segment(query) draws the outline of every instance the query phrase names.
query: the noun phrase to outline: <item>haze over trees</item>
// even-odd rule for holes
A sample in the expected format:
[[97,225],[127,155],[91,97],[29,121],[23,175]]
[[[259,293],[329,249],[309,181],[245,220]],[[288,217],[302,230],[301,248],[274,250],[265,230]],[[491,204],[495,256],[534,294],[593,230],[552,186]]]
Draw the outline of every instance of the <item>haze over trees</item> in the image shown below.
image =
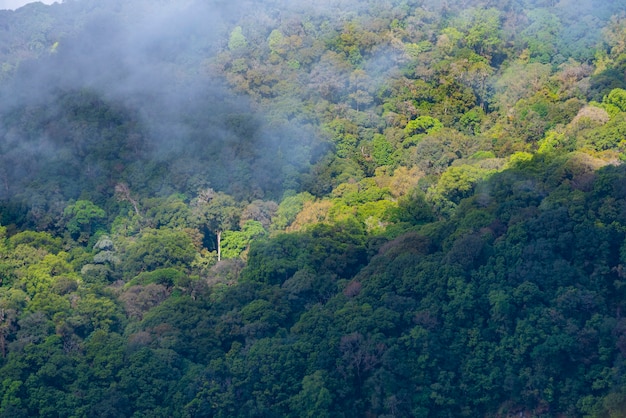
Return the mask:
[[33,3],[14,11],[0,10],[0,417],[363,417],[618,417],[626,415],[626,293],[626,4],[594,0],[344,1],[165,1],[78,0],[49,5]]

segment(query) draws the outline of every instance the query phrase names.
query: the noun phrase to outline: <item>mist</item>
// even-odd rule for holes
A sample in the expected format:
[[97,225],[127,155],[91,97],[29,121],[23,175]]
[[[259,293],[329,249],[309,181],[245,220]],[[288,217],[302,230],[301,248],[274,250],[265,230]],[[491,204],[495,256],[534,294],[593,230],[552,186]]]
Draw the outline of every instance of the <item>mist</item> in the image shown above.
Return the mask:
[[[25,0],[27,1],[21,0],[0,0],[0,10],[6,9],[9,10],[14,10],[23,6],[30,3],[33,3],[33,1]],[[56,2],[53,0],[44,0],[46,1],[41,1],[41,3],[46,4],[52,4]]]
[[[100,196],[110,196],[116,182],[126,182],[134,189],[146,190],[155,195],[166,195],[182,191],[193,193],[208,186],[244,198],[279,198],[285,188],[284,182],[294,182],[285,175],[307,169],[310,157],[308,150],[315,139],[311,132],[293,124],[268,126],[264,117],[245,96],[234,93],[209,67],[227,39],[232,20],[237,18],[236,5],[217,2],[109,2],[104,5],[98,2],[85,0],[55,6],[46,11],[64,25],[65,32],[48,32],[44,51],[36,57],[20,61],[15,74],[0,87],[2,122],[0,130],[5,139],[0,146],[3,162],[3,184],[0,194],[3,198],[18,197],[30,204],[46,195],[48,201],[85,196],[85,189],[97,190]],[[112,115],[113,126],[100,126],[96,119]],[[67,17],[82,15],[90,16],[81,22]],[[89,116],[91,102],[100,116]],[[53,189],[61,190],[60,196],[48,196]],[[24,119],[29,118],[30,131],[24,129]],[[115,169],[109,162],[113,158],[119,161]],[[108,150],[114,143],[121,151]],[[136,138],[130,146],[127,138]]]
[[[306,109],[302,98],[314,98],[341,117],[357,119],[368,113],[371,123],[358,135],[365,142],[382,129],[383,121],[375,118],[378,92],[403,71],[414,71],[432,60],[427,52],[414,61],[407,58],[404,50],[382,40],[366,49],[350,68],[332,57],[344,52],[327,47],[335,42],[347,23],[358,22],[364,33],[379,24],[362,11],[374,8],[382,20],[411,15],[415,26],[407,28],[404,41],[437,43],[438,31],[455,22],[454,17],[467,7],[496,7],[500,2],[486,1],[454,2],[411,1],[406,3],[339,0],[310,3],[267,0],[263,2],[235,1],[120,1],[75,0],[51,5],[31,4],[16,11],[0,13],[2,69],[0,73],[0,199],[18,198],[30,205],[54,205],[83,196],[102,202],[112,195],[116,182],[126,182],[132,189],[159,196],[182,192],[191,195],[208,186],[245,199],[279,199],[285,191],[303,188],[300,175],[307,172],[329,148],[327,138],[318,130],[321,111]],[[590,0],[583,2],[539,2],[545,11],[571,20],[557,36],[570,36],[581,44],[569,54],[580,61],[593,59],[577,52],[597,42],[603,20],[624,6]],[[299,69],[284,73],[285,67],[268,63],[268,37],[275,28],[309,42],[296,51]],[[501,13],[503,29],[521,33],[530,23],[523,9],[528,2],[509,1]],[[302,92],[263,94],[269,86],[253,86],[245,79],[255,72],[277,73],[271,83],[289,82],[288,87]],[[229,49],[229,35],[239,26],[249,46],[239,51]],[[239,61],[246,65],[240,73],[231,66]],[[569,57],[548,57],[558,65]],[[365,97],[363,105],[350,98],[361,94]],[[576,16],[576,12],[592,13],[592,17]],[[364,73],[356,78],[355,68]],[[566,41],[554,39],[554,46]],[[586,31],[577,30],[579,22]]]

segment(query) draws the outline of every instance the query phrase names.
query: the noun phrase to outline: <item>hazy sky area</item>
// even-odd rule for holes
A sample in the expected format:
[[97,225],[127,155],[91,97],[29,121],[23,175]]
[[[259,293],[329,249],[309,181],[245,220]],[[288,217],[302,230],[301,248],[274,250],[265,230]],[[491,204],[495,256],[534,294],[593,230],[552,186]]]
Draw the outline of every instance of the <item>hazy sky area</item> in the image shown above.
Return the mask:
[[[26,4],[31,3],[34,1],[24,0],[0,0],[0,9],[9,9],[14,10]],[[54,0],[45,0],[40,2],[47,4],[51,4],[55,2]]]

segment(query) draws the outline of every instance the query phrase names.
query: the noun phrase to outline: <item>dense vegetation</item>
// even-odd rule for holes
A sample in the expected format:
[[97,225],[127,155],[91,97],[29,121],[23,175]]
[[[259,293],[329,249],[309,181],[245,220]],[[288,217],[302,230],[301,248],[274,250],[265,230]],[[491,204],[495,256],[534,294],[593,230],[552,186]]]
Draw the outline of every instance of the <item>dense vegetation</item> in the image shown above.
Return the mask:
[[621,417],[626,415],[626,226],[626,8],[621,2],[552,0],[384,1],[331,0],[302,4],[281,0],[259,2],[75,0],[53,5],[32,4],[15,11],[0,11],[0,401],[0,417],[560,417]]

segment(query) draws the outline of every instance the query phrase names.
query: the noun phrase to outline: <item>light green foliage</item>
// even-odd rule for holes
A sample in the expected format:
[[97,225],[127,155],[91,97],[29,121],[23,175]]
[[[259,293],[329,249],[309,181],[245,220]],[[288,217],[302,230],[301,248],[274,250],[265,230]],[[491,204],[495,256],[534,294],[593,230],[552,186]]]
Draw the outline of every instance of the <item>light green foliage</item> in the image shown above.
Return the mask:
[[278,29],[273,29],[268,38],[268,45],[272,53],[276,54],[281,55],[285,53],[284,45],[285,39],[283,33]]
[[422,53],[430,51],[433,47],[432,42],[425,40],[418,43],[407,43],[403,44],[404,49],[409,58],[413,60],[417,60]]
[[456,50],[460,41],[464,38],[464,34],[455,27],[445,27],[441,32],[438,43],[438,47],[443,49],[447,54],[449,54]]
[[303,193],[295,194],[284,198],[279,205],[275,215],[272,220],[272,230],[284,230],[295,220],[297,215],[303,208],[305,202],[310,202],[314,200],[314,197],[309,193],[305,192]]
[[464,32],[464,41],[468,47],[472,48],[479,54],[490,58],[500,47],[502,43],[501,30],[501,12],[493,7],[488,9],[470,9],[461,15],[459,22],[460,29]]
[[567,138],[563,132],[549,131],[542,140],[538,142],[539,147],[537,151],[539,153],[547,153],[552,152],[559,149],[563,149],[564,146],[567,145]]
[[436,185],[429,188],[427,195],[427,199],[433,203],[441,215],[450,216],[456,206],[461,200],[470,196],[473,192],[476,185],[487,178],[492,174],[496,172],[496,170],[483,169],[472,165],[461,165],[459,166],[451,166],[440,177]]
[[394,148],[392,144],[388,141],[384,135],[380,134],[375,134],[372,143],[372,156],[377,164],[377,165],[381,166],[392,165],[394,164],[394,157],[393,159]]
[[253,220],[248,220],[242,227],[240,231],[228,231],[224,233],[222,240],[222,257],[227,259],[239,257],[249,246],[252,241],[267,235],[267,232],[261,223]]
[[64,214],[68,221],[66,227],[70,233],[81,241],[86,241],[96,230],[100,224],[106,217],[105,211],[90,201],[86,200],[79,200],[72,204],[68,205],[64,210]]
[[614,106],[622,112],[626,112],[626,90],[619,88],[612,90],[603,100],[603,104],[610,105]]
[[27,310],[34,313],[38,312],[46,315],[46,317],[51,318],[57,313],[57,320],[58,320],[66,315],[66,313],[71,311],[71,307],[69,299],[66,297],[39,289],[41,290],[33,296],[29,302]]
[[16,247],[11,249],[4,258],[4,262],[7,276],[14,276],[21,277],[29,266],[39,263],[48,253],[45,249],[38,249],[25,244],[21,244]]
[[581,131],[577,136],[577,142],[579,147],[587,147],[593,150],[599,151],[616,150],[623,153],[626,148],[626,113],[620,112],[605,124],[595,128]]
[[23,275],[19,280],[24,289],[31,297],[40,292],[48,292],[55,280],[55,278],[64,276],[75,277],[72,267],[68,261],[68,254],[64,252],[60,252],[57,254],[46,254],[41,261],[35,264],[31,264],[23,270]]
[[62,241],[59,237],[54,237],[49,233],[45,232],[23,231],[10,237],[8,241],[11,247],[14,248],[20,245],[27,245],[36,248],[43,249],[52,253],[58,253],[61,249]]
[[357,206],[360,204],[381,200],[391,196],[390,190],[387,188],[380,188],[373,179],[369,178],[368,179],[364,179],[357,183],[343,183],[333,190],[333,196],[339,198],[348,205],[353,206]]
[[391,201],[392,196],[390,190],[385,187],[379,187],[373,179],[365,179],[357,183],[342,183],[333,190],[333,202],[331,207],[328,212],[329,218],[336,221],[342,221],[355,218],[364,224],[369,232],[378,232],[382,231],[385,225],[385,217],[388,209],[396,205],[396,203]]
[[88,293],[79,297],[78,301],[75,301],[75,314],[86,328],[83,332],[90,333],[96,330],[101,330],[107,332],[112,331],[116,332],[119,331],[124,320],[120,307],[110,298]]
[[356,151],[356,147],[359,141],[357,133],[357,126],[351,120],[336,118],[334,120],[327,124],[327,130],[332,140],[336,147],[336,155],[343,158],[353,155]]
[[247,47],[248,43],[243,33],[243,30],[241,26],[236,26],[232,31],[228,43],[228,48],[232,51],[237,51]]
[[205,276],[209,271],[217,262],[217,251],[210,251],[204,248],[197,252],[194,261],[190,265],[194,272],[195,273],[200,275]]
[[532,153],[524,152],[516,152],[509,157],[508,167],[512,167],[521,168],[525,165],[532,161],[533,157]]
[[494,151],[477,151],[469,157],[469,159],[476,160],[487,159],[491,159],[496,158],[496,155],[492,152]]
[[427,116],[420,116],[415,119],[408,122],[404,130],[404,131],[407,136],[411,136],[419,134],[427,134],[434,133],[443,128],[443,124],[437,119],[433,117],[425,115]]
[[359,206],[356,212],[357,218],[361,220],[365,225],[368,232],[375,233],[383,232],[388,224],[387,221],[387,215],[391,209],[397,207],[396,203],[389,200],[376,200],[378,201],[367,202]]

